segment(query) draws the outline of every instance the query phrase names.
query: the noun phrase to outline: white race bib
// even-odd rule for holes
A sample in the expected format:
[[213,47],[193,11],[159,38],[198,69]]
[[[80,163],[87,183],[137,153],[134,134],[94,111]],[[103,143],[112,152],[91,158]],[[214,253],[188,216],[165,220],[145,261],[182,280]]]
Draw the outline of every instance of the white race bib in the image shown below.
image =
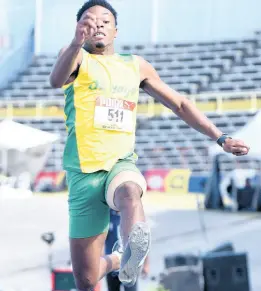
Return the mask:
[[131,102],[126,100],[110,98],[98,97],[96,101],[94,120],[94,127],[96,128],[110,130],[128,132],[133,132],[134,122],[133,118],[134,116],[133,112],[136,106],[136,102]]

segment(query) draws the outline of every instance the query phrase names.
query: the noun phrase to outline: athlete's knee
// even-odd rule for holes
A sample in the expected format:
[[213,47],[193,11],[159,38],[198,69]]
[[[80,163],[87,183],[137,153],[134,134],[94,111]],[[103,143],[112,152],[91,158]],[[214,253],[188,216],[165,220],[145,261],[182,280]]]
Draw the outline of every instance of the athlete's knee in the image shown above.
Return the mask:
[[140,186],[134,182],[125,182],[116,189],[115,194],[114,200],[115,204],[119,209],[120,210],[125,207],[134,207],[140,204],[141,200],[142,190]]
[[85,273],[86,272],[80,272],[82,273],[75,274],[75,280],[77,288],[78,291],[93,291],[98,282],[98,279],[94,278],[92,278]]

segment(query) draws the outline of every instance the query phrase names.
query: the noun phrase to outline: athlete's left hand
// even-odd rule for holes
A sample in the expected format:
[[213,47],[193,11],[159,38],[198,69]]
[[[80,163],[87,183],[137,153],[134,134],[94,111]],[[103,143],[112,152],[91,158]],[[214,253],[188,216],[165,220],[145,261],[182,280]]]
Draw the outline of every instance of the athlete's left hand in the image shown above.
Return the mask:
[[234,154],[232,155],[240,156],[247,155],[249,151],[250,147],[246,145],[243,141],[229,138],[227,138],[224,143],[223,146],[223,150],[226,152]]

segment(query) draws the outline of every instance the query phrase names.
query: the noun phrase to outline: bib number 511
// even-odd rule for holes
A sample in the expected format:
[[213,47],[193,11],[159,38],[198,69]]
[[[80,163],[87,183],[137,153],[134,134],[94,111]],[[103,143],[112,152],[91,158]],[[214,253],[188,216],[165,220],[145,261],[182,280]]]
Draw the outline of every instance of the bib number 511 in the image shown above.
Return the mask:
[[123,118],[124,114],[123,110],[115,109],[109,109],[108,112],[108,121],[123,122]]

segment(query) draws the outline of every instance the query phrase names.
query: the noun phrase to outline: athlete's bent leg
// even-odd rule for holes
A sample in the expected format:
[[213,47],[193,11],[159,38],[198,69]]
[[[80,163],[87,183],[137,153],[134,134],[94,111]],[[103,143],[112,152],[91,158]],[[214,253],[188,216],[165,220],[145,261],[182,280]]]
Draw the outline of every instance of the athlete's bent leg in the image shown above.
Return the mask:
[[70,247],[73,270],[76,286],[78,291],[92,291],[99,281],[102,278],[108,273],[114,270],[119,269],[120,263],[120,259],[116,254],[112,254],[108,256],[101,257],[103,252],[104,242],[106,238],[107,233],[104,233],[93,237],[80,239],[70,238]]
[[141,197],[146,190],[144,183],[145,179],[138,171],[125,171],[127,170],[121,172],[113,178],[108,187],[106,196],[109,206],[120,211],[121,215],[121,231],[124,247],[124,252],[122,257],[121,266],[119,274],[119,278],[125,286],[133,286],[138,278],[140,268],[141,268],[149,251],[150,243],[150,231],[148,225],[145,221],[145,217]]
[[113,178],[108,187],[106,195],[107,202],[111,208],[120,211],[121,215],[121,221],[120,225],[121,235],[123,240],[123,244],[125,247],[128,241],[128,237],[133,225],[138,222],[145,222],[145,217],[141,197],[146,191],[146,182],[143,176],[139,172],[131,171],[122,171],[117,175]]
[[120,210],[121,216],[120,229],[124,247],[125,247],[128,241],[128,237],[134,224],[138,222],[145,222],[145,216],[141,199],[142,191],[139,185],[134,182],[126,182],[119,186],[116,190],[114,196],[114,200],[115,206]]

